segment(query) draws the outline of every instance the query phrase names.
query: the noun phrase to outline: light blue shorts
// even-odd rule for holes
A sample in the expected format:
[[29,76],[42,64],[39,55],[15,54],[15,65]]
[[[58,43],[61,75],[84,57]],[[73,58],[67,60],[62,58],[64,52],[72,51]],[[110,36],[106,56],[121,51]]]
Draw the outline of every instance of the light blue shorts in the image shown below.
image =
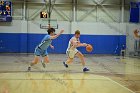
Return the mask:
[[45,50],[40,49],[42,48],[36,47],[34,53],[36,56],[42,56],[43,57],[48,55],[47,49]]

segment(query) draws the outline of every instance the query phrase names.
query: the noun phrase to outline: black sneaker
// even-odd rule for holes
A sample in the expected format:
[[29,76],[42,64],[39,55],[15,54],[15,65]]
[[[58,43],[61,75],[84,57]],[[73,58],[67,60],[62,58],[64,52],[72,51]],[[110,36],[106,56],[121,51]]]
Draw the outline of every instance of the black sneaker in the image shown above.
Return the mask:
[[31,67],[28,67],[28,71],[31,71]]
[[44,62],[42,60],[41,62],[43,67],[45,68],[46,66]]
[[63,63],[66,68],[68,68],[68,66],[64,61]]
[[89,69],[85,67],[84,69],[83,67],[83,72],[85,72],[89,71]]

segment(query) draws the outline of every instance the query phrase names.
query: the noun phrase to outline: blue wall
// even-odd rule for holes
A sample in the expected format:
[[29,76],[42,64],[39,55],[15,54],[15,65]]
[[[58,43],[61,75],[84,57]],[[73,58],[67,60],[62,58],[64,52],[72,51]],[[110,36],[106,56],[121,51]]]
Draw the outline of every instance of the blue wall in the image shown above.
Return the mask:
[[[7,33],[0,33],[0,52],[9,52],[26,53],[26,52],[30,53],[34,52],[34,49],[40,42],[45,35],[46,34],[29,34]],[[83,42],[89,43],[94,46],[94,51],[90,54],[119,54],[121,48],[123,44],[126,45],[126,36],[124,35],[81,35],[80,39],[82,43]],[[53,50],[49,48],[48,51],[50,53],[65,53],[68,43],[69,39],[73,36],[68,34],[64,34],[57,38],[58,39],[53,40],[52,45],[56,46],[55,47],[55,49]],[[83,53],[87,53],[84,47],[80,47],[82,48],[77,48]]]

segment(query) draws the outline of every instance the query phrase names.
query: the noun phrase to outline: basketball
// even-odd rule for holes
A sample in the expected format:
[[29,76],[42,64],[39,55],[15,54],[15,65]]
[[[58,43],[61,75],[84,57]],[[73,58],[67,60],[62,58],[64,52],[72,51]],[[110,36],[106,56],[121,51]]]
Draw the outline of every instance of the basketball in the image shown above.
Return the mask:
[[88,52],[92,52],[93,48],[92,45],[88,44],[87,48],[86,46],[86,51]]

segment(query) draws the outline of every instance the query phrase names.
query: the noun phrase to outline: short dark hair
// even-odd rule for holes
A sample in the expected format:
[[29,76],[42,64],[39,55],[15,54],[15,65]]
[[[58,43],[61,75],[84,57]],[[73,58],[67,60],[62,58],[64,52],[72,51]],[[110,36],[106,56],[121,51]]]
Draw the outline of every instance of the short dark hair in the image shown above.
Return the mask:
[[80,34],[80,32],[81,31],[77,30],[76,29],[75,34]]
[[54,32],[55,32],[55,29],[53,28],[49,28],[48,31],[47,31],[49,35]]

